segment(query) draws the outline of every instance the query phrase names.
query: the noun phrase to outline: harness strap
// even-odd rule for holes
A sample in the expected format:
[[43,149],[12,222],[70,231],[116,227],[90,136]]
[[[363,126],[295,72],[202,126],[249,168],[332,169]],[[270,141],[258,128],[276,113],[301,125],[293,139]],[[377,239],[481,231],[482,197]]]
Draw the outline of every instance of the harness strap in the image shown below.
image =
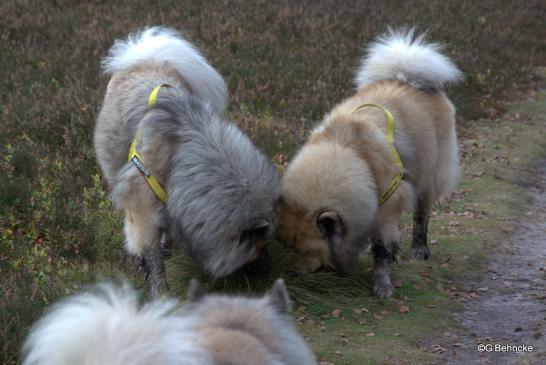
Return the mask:
[[371,103],[368,103],[360,105],[351,111],[351,114],[365,108],[369,107],[373,107],[378,108],[384,111],[388,119],[386,133],[386,137],[387,141],[390,145],[391,149],[391,154],[394,160],[396,165],[401,169],[395,176],[387,188],[379,197],[379,205],[383,204],[396,190],[400,184],[403,177],[403,171],[404,169],[402,161],[398,152],[394,144],[394,132],[395,124],[394,117],[391,112],[382,106],[378,104]]
[[[167,203],[168,196],[166,192],[158,181],[148,168],[144,164],[143,159],[136,149],[138,140],[141,134],[139,127],[131,143],[128,156],[128,160],[134,164],[146,181],[149,186],[159,200],[165,204]],[[162,84],[153,89],[148,98],[147,107],[150,108],[154,106],[157,100],[158,93],[162,87],[170,87],[170,84]]]

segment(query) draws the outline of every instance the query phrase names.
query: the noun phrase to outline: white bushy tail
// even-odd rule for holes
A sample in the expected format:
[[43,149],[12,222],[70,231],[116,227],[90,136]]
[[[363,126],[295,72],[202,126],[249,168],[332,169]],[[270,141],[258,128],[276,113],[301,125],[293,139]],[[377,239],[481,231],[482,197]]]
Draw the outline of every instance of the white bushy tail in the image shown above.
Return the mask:
[[127,286],[119,287],[104,283],[98,292],[93,292],[77,295],[59,303],[42,319],[33,327],[23,348],[24,358],[23,365],[72,365],[76,364],[95,365],[152,365],[197,365],[208,364],[208,356],[193,343],[196,339],[188,338],[195,331],[188,320],[173,312],[177,306],[177,301],[160,300],[141,306],[134,291]]
[[174,66],[188,83],[195,94],[210,104],[219,111],[223,111],[227,102],[227,88],[221,75],[209,64],[196,47],[187,41],[175,30],[161,27],[150,27],[138,33],[130,35],[126,40],[117,40],[109,51],[108,56],[103,59],[102,64],[103,70],[107,73],[114,73],[125,69],[138,63],[150,61],[167,62]]
[[355,80],[357,89],[382,80],[397,80],[408,83],[418,88],[428,90],[441,90],[448,84],[457,82],[463,74],[451,60],[440,52],[442,47],[438,44],[425,42],[424,34],[416,36],[413,28],[408,30],[390,30],[384,35],[379,37],[369,45],[367,52],[362,59]]

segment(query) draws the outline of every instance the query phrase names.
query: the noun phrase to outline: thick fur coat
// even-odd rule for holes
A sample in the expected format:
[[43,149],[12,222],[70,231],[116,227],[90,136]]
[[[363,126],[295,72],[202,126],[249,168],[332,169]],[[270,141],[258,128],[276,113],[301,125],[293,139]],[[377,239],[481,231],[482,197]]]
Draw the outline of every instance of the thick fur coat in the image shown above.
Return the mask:
[[[184,251],[200,262],[206,271],[217,277],[224,276],[266,253],[264,246],[275,230],[280,186],[277,171],[271,163],[234,124],[221,115],[226,105],[227,93],[223,79],[206,61],[195,48],[173,30],[162,28],[150,28],[125,40],[116,42],[103,62],[104,71],[112,75],[96,125],[94,142],[98,162],[111,189],[111,197],[116,207],[124,212],[126,247],[129,252],[141,258],[148,276],[152,292],[156,294],[165,284],[161,242],[173,242],[181,245]],[[130,144],[139,130],[136,148],[146,166],[168,193],[168,200],[165,205],[156,197],[139,171],[127,158]],[[163,84],[170,86],[160,88],[156,104],[147,107],[148,97],[155,87]]]
[[190,289],[190,303],[181,309],[176,300],[160,299],[141,306],[136,293],[127,286],[120,287],[104,283],[95,291],[74,296],[55,305],[51,311],[33,327],[23,348],[24,358],[23,365],[128,365],[223,365],[228,364],[251,365],[311,365],[316,363],[313,355],[302,337],[297,333],[289,314],[290,302],[283,280],[278,280],[270,291],[262,298],[250,298],[239,296],[206,295],[194,281]]
[[[423,35],[416,37],[412,31],[392,31],[371,44],[356,76],[357,91],[355,95],[335,107],[312,133],[308,141],[290,164],[282,180],[282,201],[280,233],[289,246],[299,252],[295,267],[297,271],[312,272],[324,265],[344,272],[354,271],[359,255],[371,240],[374,254],[374,294],[383,297],[389,297],[393,291],[390,276],[401,236],[399,224],[403,210],[415,212],[412,257],[425,259],[430,256],[426,240],[429,213],[434,202],[448,192],[456,184],[458,177],[458,154],[455,125],[455,109],[441,89],[447,84],[457,81],[461,75],[455,65],[441,53],[438,45],[425,42]],[[382,205],[378,197],[385,191],[399,171],[391,152],[391,146],[386,137],[387,116],[383,110],[374,107],[356,108],[368,102],[383,106],[394,115],[394,143],[403,163],[403,179],[397,189]]]

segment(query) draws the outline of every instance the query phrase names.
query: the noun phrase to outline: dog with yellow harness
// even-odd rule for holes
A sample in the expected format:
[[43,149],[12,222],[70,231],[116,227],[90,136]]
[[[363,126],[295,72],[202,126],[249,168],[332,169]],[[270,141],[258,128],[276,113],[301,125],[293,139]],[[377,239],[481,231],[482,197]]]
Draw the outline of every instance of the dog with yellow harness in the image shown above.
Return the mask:
[[198,50],[173,29],[153,27],[131,36],[125,41],[116,41],[103,62],[105,72],[112,75],[96,125],[94,141],[97,159],[104,176],[111,189],[111,198],[116,208],[125,213],[124,227],[127,250],[138,258],[146,274],[152,294],[156,295],[166,286],[163,247],[172,242],[181,245],[184,252],[199,262],[206,271],[215,277],[224,276],[247,264],[254,265],[253,271],[265,270],[269,265],[266,244],[277,226],[281,182],[275,167],[236,126],[223,116],[227,100],[227,91],[223,78],[203,57]]
[[290,164],[282,178],[281,201],[280,235],[297,254],[293,269],[302,272],[314,272],[323,266],[347,273],[355,270],[359,256],[371,241],[374,258],[373,277],[373,294],[383,298],[390,297],[394,292],[391,276],[401,238],[400,219],[403,211],[413,211],[414,223],[411,257],[418,259],[429,259],[430,253],[427,243],[428,220],[433,203],[452,189],[458,180],[458,152],[455,125],[455,108],[442,90],[447,85],[460,80],[461,73],[451,60],[442,54],[440,45],[426,42],[423,35],[417,37],[412,30],[392,30],[372,43],[362,61],[356,76],[357,93],[335,107],[312,133],[309,139]]

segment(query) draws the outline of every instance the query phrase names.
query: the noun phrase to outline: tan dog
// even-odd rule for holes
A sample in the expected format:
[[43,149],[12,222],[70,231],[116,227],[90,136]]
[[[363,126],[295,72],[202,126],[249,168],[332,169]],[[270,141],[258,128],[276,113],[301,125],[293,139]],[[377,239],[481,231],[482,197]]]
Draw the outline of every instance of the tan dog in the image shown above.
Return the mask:
[[[314,272],[323,265],[344,272],[354,270],[360,254],[371,239],[374,254],[373,293],[381,297],[392,296],[391,272],[401,238],[399,223],[402,211],[414,211],[414,228],[411,254],[413,258],[426,259],[430,257],[427,241],[428,218],[433,203],[456,184],[458,177],[458,155],[455,126],[455,108],[441,90],[447,84],[458,80],[462,74],[451,61],[440,53],[438,45],[425,43],[422,35],[416,38],[411,30],[406,32],[392,32],[372,43],[356,77],[357,91],[355,95],[334,108],[319,127],[313,131],[308,141],[289,166],[282,180],[282,207],[280,233],[290,247],[299,253],[295,266],[297,271]],[[388,139],[389,112],[393,115],[394,151]],[[397,164],[396,154],[400,157],[402,168]],[[395,179],[404,176],[399,183]]]
[[304,339],[297,333],[289,314],[291,303],[284,283],[280,278],[268,293],[258,299],[239,296],[207,295],[194,280],[189,291],[190,304],[180,310],[175,300],[158,299],[143,306],[140,305],[135,292],[127,286],[119,287],[103,283],[98,293],[86,293],[72,297],[56,305],[32,330],[24,346],[24,365],[71,365],[75,364],[96,365],[229,365],[316,365],[314,357]]

